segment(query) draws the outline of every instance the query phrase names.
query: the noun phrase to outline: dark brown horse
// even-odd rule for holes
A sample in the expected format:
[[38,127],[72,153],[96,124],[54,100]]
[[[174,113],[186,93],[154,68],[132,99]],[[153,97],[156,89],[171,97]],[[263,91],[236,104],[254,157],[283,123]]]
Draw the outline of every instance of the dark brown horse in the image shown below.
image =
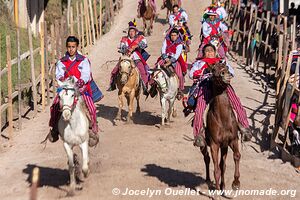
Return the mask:
[[166,0],[165,5],[162,6],[162,8],[163,10],[166,6],[167,10],[167,15],[166,19],[168,20],[169,19],[169,15],[171,14],[173,10],[173,6],[175,5],[179,5],[180,7],[182,6],[178,4],[181,4],[181,1],[179,0]]
[[[225,180],[224,176],[226,167],[226,159],[228,150],[228,146],[232,149],[233,153],[233,157],[235,164],[234,180],[232,184],[232,189],[236,190],[240,188],[240,183],[239,179],[240,175],[239,170],[239,164],[241,156],[239,151],[238,138],[238,123],[226,92],[226,88],[230,87],[230,80],[232,77],[228,70],[226,64],[217,63],[216,65],[210,67],[212,73],[211,84],[212,98],[208,109],[207,116],[206,139],[207,144],[211,149],[211,153],[214,165],[214,175],[216,187],[217,190],[225,190]],[[206,168],[206,180],[210,182],[209,167],[210,159],[207,146],[206,146],[201,150],[204,157]],[[221,158],[219,163],[219,151],[221,151]],[[221,177],[221,183],[219,182]]]

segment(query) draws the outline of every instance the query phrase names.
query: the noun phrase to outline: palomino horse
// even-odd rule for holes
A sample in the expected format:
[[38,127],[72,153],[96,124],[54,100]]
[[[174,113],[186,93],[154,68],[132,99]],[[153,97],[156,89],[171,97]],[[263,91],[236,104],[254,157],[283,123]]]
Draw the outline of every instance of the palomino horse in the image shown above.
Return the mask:
[[58,93],[60,100],[60,107],[62,111],[61,117],[58,123],[58,130],[63,142],[64,147],[68,157],[69,172],[70,178],[70,190],[68,195],[74,195],[76,183],[75,180],[75,155],[72,149],[76,146],[79,146],[81,150],[82,154],[83,161],[82,166],[82,171],[85,177],[87,177],[89,173],[89,169],[88,165],[89,161],[88,153],[88,149],[89,133],[88,134],[89,126],[89,121],[86,115],[86,108],[85,104],[80,96],[79,92],[75,86],[75,81],[73,77],[70,78],[64,81],[65,82],[58,81],[59,89],[58,88],[59,93]]
[[[176,99],[178,91],[179,84],[179,80],[176,74],[175,73],[169,74],[166,73],[168,72],[164,69],[166,68],[161,68],[159,64],[157,68],[152,70],[152,79],[156,82],[160,96],[160,100],[162,109],[161,119],[162,117],[161,125],[164,126],[165,124],[165,119],[169,124],[171,115],[171,113],[173,117],[176,117],[176,111],[174,107],[174,103]],[[167,110],[167,101],[169,103],[169,107]]]
[[119,60],[119,74],[117,77],[118,96],[119,104],[119,108],[116,120],[121,120],[121,114],[123,106],[123,98],[126,97],[128,105],[128,110],[127,123],[132,123],[134,97],[137,101],[137,107],[136,112],[140,114],[140,108],[139,101],[141,89],[140,78],[139,70],[137,68],[133,60],[129,57],[125,55],[123,55]]
[[[241,155],[239,151],[238,140],[238,123],[226,92],[226,88],[230,87],[230,80],[232,77],[225,63],[218,63],[211,67],[210,67],[212,74],[211,82],[211,86],[212,98],[208,108],[207,117],[206,137],[207,143],[211,149],[211,153],[214,165],[214,173],[216,188],[218,190],[225,190],[225,177],[224,177],[226,166],[226,159],[228,150],[228,146],[232,149],[233,153],[233,157],[235,164],[234,180],[232,184],[232,189],[236,190],[240,188],[240,184],[239,177],[240,177],[239,166]],[[207,152],[207,146],[201,149],[204,158],[206,169],[206,180],[210,182],[209,167],[210,159],[208,151]],[[219,150],[221,150],[221,159],[219,164]],[[221,184],[219,181],[221,176]]]
[[[149,0],[143,0],[142,5],[141,3],[140,13],[143,20],[144,30],[143,30],[145,34],[151,35],[151,34],[153,30],[153,24],[155,16],[153,9],[149,2]],[[150,25],[148,27],[147,25],[147,21],[150,21]]]

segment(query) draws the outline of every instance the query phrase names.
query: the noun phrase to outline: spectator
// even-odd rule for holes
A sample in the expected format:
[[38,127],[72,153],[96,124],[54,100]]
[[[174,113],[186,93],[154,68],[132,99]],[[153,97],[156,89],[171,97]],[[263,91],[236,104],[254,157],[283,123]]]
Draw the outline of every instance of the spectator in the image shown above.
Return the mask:
[[293,2],[290,4],[291,8],[289,10],[289,16],[297,15],[297,11],[295,7],[295,3]]
[[272,14],[274,15],[278,15],[279,13],[279,0],[272,0]]

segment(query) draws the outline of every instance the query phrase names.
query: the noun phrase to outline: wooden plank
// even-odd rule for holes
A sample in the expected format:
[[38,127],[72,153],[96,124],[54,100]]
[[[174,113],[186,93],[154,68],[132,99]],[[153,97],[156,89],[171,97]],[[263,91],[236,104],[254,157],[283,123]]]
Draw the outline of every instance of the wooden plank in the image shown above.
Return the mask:
[[[17,19],[16,23],[17,27],[17,55],[18,73],[18,90],[21,91],[21,62],[20,57],[21,53],[20,42],[20,32],[19,23]],[[22,92],[18,93],[18,129],[21,130],[22,128],[22,115],[21,117],[22,109],[22,100],[21,93]],[[18,13],[16,13],[16,16],[18,16]]]
[[77,36],[80,41],[79,48],[81,51],[82,47],[82,42],[80,25],[81,19],[80,21],[79,7],[79,3],[77,0],[76,5],[76,9],[77,23]]
[[46,105],[45,96],[46,96],[45,93],[45,41],[44,32],[45,28],[44,26],[44,22],[41,22],[40,24],[41,28],[40,33],[40,39],[41,53],[40,51],[41,59],[41,82],[42,98],[42,110],[44,113],[45,109],[45,103]]
[[[0,103],[1,107],[0,108],[2,107],[2,86],[1,88],[2,84],[2,79],[0,74]],[[2,61],[1,63],[2,57],[2,53],[1,48],[2,50],[1,45],[2,41],[1,40],[1,36],[0,39],[0,70],[2,67]],[[0,133],[2,129],[2,112],[0,109]]]
[[93,43],[94,45],[96,41],[96,36],[95,29],[94,24],[95,26],[94,20],[94,16],[93,12],[94,14],[92,7],[92,1],[90,0],[88,0],[89,7],[90,13],[89,11],[90,17],[92,31]]
[[6,38],[6,48],[7,58],[6,60],[8,72],[7,74],[8,96],[8,120],[9,126],[8,130],[9,134],[9,138],[12,139],[13,133],[13,112],[12,95],[12,76],[11,59],[11,42],[10,35],[7,35]]
[[35,86],[36,85],[35,74],[34,58],[33,51],[33,45],[32,36],[32,32],[30,24],[29,16],[28,15],[27,24],[28,29],[29,45],[30,52],[31,68],[31,82],[32,82],[34,86],[32,88],[32,92],[34,104],[34,117],[36,116],[37,112],[37,90]]
[[[50,29],[51,33],[51,45],[52,49],[51,56],[51,60],[50,65],[51,63],[51,68],[50,72],[52,80],[52,94],[56,94],[55,93],[55,89],[56,91],[54,84],[54,82],[55,78],[54,80],[55,66],[54,68],[55,63],[56,47],[57,43],[56,45],[55,30],[55,26],[52,24]],[[54,95],[53,96],[54,99]]]
[[80,12],[80,14],[81,18],[80,16],[81,22],[81,36],[82,42],[81,40],[82,44],[82,53],[85,54],[86,54],[85,41],[84,34],[85,36],[84,27],[84,14],[83,7],[83,3],[81,2],[80,7],[81,14]]
[[70,33],[73,37],[74,33],[74,27],[73,12],[73,7],[71,7],[70,10]]
[[102,11],[103,3],[102,2],[104,1],[100,0],[100,8],[99,15],[100,13],[99,18],[99,33],[100,31],[99,35],[101,38],[102,34],[102,21],[103,19],[102,18],[103,14],[102,16]]
[[87,0],[82,1],[84,2],[84,11],[86,30],[87,46],[87,54],[89,53],[89,49],[91,44],[92,44],[92,40],[91,37],[92,39],[90,28],[90,21],[89,16],[88,5]]
[[47,24],[46,22],[44,25],[44,33],[45,41],[44,39],[45,45],[45,52],[44,50],[45,54],[45,81],[47,96],[47,100],[46,105],[50,105],[50,94],[49,83],[50,85],[49,76],[49,64],[48,47],[49,49],[48,41],[51,42],[50,38],[48,37]]
[[94,15],[95,20],[96,30],[97,39],[99,39],[99,26],[98,19],[97,4],[97,0],[93,0]]

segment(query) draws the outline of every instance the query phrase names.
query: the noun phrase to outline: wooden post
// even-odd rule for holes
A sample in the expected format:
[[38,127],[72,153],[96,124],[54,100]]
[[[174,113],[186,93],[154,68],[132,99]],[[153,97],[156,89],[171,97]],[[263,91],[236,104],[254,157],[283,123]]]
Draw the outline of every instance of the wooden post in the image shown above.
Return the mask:
[[94,10],[94,16],[95,20],[96,30],[97,39],[99,39],[99,25],[98,21],[97,6],[97,2],[96,1],[98,0],[93,0]]
[[32,92],[34,104],[34,117],[36,116],[37,112],[37,92],[36,85],[35,70],[34,61],[33,48],[32,33],[30,23],[29,17],[28,16],[27,22],[29,42],[30,55],[31,67],[31,76],[32,88]]
[[293,22],[291,34],[293,35],[291,35],[292,45],[292,50],[295,50],[296,48],[296,41],[295,43],[296,37],[296,27],[297,25],[296,20],[296,16],[293,16]]
[[52,79],[52,89],[53,97],[55,97],[56,90],[55,87],[55,58],[57,53],[56,50],[57,42],[56,44],[55,33],[55,27],[52,23],[51,28],[51,45],[52,53],[51,62],[52,70],[50,71]]
[[102,0],[100,0],[100,6],[99,21],[99,35],[101,38],[102,34],[102,9],[103,5]]
[[76,4],[76,8],[77,22],[77,35],[79,40],[80,40],[79,48],[81,51],[82,47],[82,40],[80,30],[80,17],[81,19],[79,12],[79,3],[77,0]]
[[90,53],[89,52],[89,48],[91,44],[91,34],[89,26],[89,17],[88,13],[87,0],[84,0],[84,8],[85,24],[86,31],[87,45],[86,54]]
[[70,14],[70,30],[72,37],[74,34],[74,28],[73,13],[73,7],[71,7]]
[[[2,64],[1,65],[2,61],[1,63],[2,58],[1,51],[1,47],[0,50],[0,131],[1,133],[2,125],[2,111],[1,107],[2,103],[2,86],[1,88],[2,84],[2,78],[1,74]],[[0,48],[1,46],[1,36],[0,38]]]
[[84,16],[83,5],[81,1],[80,8],[81,12],[80,14],[81,18],[80,16],[81,22],[81,38],[82,42],[81,40],[82,53],[85,54],[86,54],[85,41],[84,34],[85,36],[84,29]]
[[113,0],[109,0],[110,12],[111,19],[110,24],[113,24],[114,20],[114,11],[113,4]]
[[32,172],[31,186],[30,193],[30,200],[37,200],[37,194],[39,182],[40,172],[38,167],[35,167]]
[[45,111],[45,43],[44,32],[45,28],[44,26],[44,22],[41,22],[40,24],[41,28],[40,35],[40,44],[41,50],[40,48],[41,62],[41,80],[42,103],[42,111]]
[[93,40],[93,44],[95,44],[96,40],[95,30],[94,23],[94,16],[92,7],[92,3],[91,0],[88,0],[89,7],[90,13],[90,17],[91,21],[90,19],[91,23],[92,32]]
[[49,81],[49,64],[48,47],[48,40],[49,40],[48,36],[47,27],[47,23],[44,23],[44,37],[45,49],[44,53],[45,57],[45,79],[47,95],[47,102],[46,102],[48,106],[50,103],[50,98]]
[[[22,107],[21,109],[22,102],[22,98],[21,81],[21,62],[20,57],[21,53],[20,44],[20,35],[19,20],[18,5],[18,1],[15,0],[14,3],[15,1],[15,20],[17,28],[17,56],[18,74],[18,129],[21,130],[22,128]],[[0,61],[1,63],[1,58]],[[1,45],[0,47],[1,49]]]
[[7,77],[8,83],[7,81],[8,89],[8,112],[9,132],[9,138],[12,139],[13,131],[13,117],[12,92],[12,76],[11,59],[11,44],[10,35],[7,35],[6,38],[6,47],[7,57],[6,61],[7,65]]

